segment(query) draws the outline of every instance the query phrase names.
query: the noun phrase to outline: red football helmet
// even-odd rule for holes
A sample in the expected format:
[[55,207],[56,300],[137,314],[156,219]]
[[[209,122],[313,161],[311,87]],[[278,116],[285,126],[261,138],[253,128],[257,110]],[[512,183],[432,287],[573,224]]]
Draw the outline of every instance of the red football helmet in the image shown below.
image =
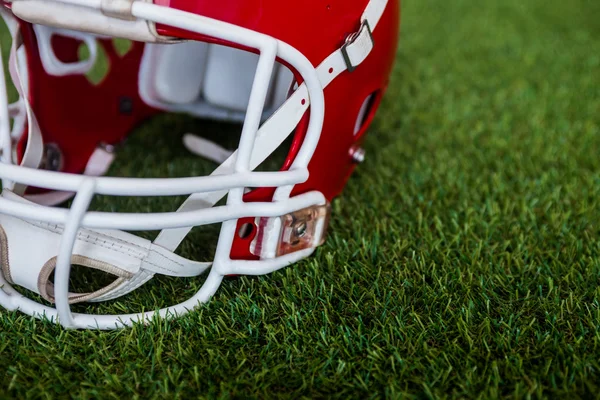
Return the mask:
[[[70,303],[109,301],[135,290],[157,274],[190,278],[211,270],[201,290],[186,302],[158,311],[161,316],[182,314],[211,298],[225,275],[257,275],[272,272],[310,255],[324,240],[330,212],[329,202],[341,192],[354,167],[365,157],[361,144],[388,84],[396,52],[400,13],[398,0],[307,0],[299,4],[268,0],[223,0],[219,2],[192,0],[5,0],[2,15],[13,37],[9,68],[20,97],[16,103],[8,104],[5,86],[0,88],[0,131],[2,194],[0,198],[0,305],[39,317],[43,316],[59,321],[64,327],[109,329],[146,321],[154,314],[96,315],[71,313]],[[141,121],[162,112],[186,113],[200,118],[243,123],[238,149],[233,151],[193,134],[182,138],[189,151],[220,164],[210,176],[154,179],[103,177],[116,155],[115,149]],[[87,210],[95,194],[114,196],[190,196],[177,212],[141,214],[94,212]],[[189,261],[173,253],[194,226],[222,223],[213,263]],[[71,263],[113,274],[116,279],[106,287],[89,293],[71,293],[68,288]],[[288,155],[278,171],[256,171],[280,146],[291,137]],[[10,285],[17,285],[40,295],[55,307],[31,300]],[[124,231],[161,230],[153,242]],[[106,69],[99,79],[89,74],[103,54]],[[54,207],[74,196],[70,209]],[[82,44],[89,50],[88,58],[81,57]],[[128,40],[120,48],[116,38]]]

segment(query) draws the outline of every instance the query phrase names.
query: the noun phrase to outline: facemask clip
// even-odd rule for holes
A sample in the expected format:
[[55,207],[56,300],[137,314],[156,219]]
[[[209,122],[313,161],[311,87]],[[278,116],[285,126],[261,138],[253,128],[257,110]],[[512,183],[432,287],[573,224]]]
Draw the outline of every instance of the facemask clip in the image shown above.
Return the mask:
[[281,217],[281,234],[277,248],[277,256],[281,256],[310,248],[315,248],[323,244],[325,241],[331,213],[331,207],[328,202],[326,205],[317,205],[310,207],[285,215]]

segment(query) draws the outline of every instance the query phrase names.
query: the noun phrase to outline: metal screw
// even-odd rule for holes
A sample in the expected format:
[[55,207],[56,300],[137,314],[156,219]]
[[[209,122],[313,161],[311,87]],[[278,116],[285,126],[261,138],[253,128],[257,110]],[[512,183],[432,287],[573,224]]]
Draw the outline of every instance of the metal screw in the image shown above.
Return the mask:
[[116,146],[114,145],[103,142],[102,142],[97,146],[99,147],[108,153],[110,153],[112,154],[116,152]]
[[350,155],[352,159],[353,162],[357,164],[363,163],[365,160],[366,155],[366,151],[362,148],[357,146],[350,148]]
[[118,101],[118,105],[119,113],[123,115],[132,115],[132,114],[134,110],[134,105],[133,100],[131,97],[125,96],[121,96]]
[[299,222],[294,228],[294,233],[297,237],[301,238],[306,235],[307,230],[307,226],[306,222],[302,221],[303,222]]
[[47,170],[54,171],[60,171],[62,167],[62,163],[63,159],[61,151],[57,144],[51,143],[45,146],[45,150],[44,157],[42,161],[42,168]]

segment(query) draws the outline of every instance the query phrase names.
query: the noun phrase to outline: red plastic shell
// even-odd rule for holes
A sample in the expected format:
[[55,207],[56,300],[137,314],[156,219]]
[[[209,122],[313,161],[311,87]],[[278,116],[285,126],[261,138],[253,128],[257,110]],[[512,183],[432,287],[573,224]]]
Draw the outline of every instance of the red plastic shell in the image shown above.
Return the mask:
[[[138,88],[138,75],[144,44],[135,42],[133,49],[123,57],[119,57],[109,39],[100,41],[110,59],[111,73],[98,85],[92,85],[85,76],[54,77],[46,74],[39,58],[35,35],[30,24],[22,23],[28,58],[31,101],[46,143],[57,143],[65,155],[63,172],[81,173],[95,148],[101,142],[115,144],[124,139],[132,129],[144,119],[158,112],[140,99]],[[389,0],[384,14],[373,32],[374,48],[365,61],[352,72],[343,72],[325,90],[325,120],[320,141],[309,167],[310,176],[306,183],[295,186],[294,195],[314,190],[321,191],[330,201],[341,192],[356,165],[351,158],[351,149],[361,144],[388,84],[396,53],[400,20],[400,0]],[[291,45],[304,54],[316,68],[328,56],[342,46],[349,35],[359,30],[361,16],[370,0],[303,0],[300,4],[269,0],[222,0],[218,2],[198,0],[154,0],[157,4],[194,13],[251,29],[277,38]],[[233,44],[201,36],[173,27],[160,25],[156,27],[159,34],[240,47]],[[54,44],[58,57],[64,60],[76,60],[78,43],[72,39],[56,38]],[[256,233],[243,238],[236,235],[231,255],[235,259],[257,259],[249,252],[249,246]],[[305,117],[296,131],[291,149],[282,169],[288,169],[302,143],[308,121]],[[364,102],[372,94],[376,95],[364,124],[358,134],[354,133],[357,117]],[[274,189],[253,190],[245,196],[245,201],[271,201]],[[124,113],[119,104],[125,99],[131,101],[131,111]],[[243,219],[237,224],[239,228],[253,219]]]

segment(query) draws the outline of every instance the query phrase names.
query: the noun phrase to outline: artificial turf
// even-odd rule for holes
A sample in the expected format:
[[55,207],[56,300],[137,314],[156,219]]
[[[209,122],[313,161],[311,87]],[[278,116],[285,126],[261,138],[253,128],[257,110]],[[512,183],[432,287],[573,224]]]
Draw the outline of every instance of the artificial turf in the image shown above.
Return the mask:
[[[517,398],[600,398],[600,2],[596,0],[406,0],[403,5],[401,41],[392,83],[366,143],[367,157],[334,205],[330,239],[312,258],[267,277],[228,279],[211,302],[182,319],[113,332],[71,331],[15,313],[0,311],[0,397],[56,398],[268,397]],[[163,116],[148,122],[131,137],[111,175],[175,176],[209,173],[210,167],[186,152],[179,139],[184,132],[201,130],[217,137],[233,127],[201,123],[186,117]],[[202,281],[160,278],[123,302],[114,302],[95,309],[102,312],[123,312],[125,307],[162,306],[187,298]],[[126,211],[169,210],[174,202],[99,198],[95,208]],[[210,229],[195,232],[180,250],[182,255],[197,259],[210,256]]]

